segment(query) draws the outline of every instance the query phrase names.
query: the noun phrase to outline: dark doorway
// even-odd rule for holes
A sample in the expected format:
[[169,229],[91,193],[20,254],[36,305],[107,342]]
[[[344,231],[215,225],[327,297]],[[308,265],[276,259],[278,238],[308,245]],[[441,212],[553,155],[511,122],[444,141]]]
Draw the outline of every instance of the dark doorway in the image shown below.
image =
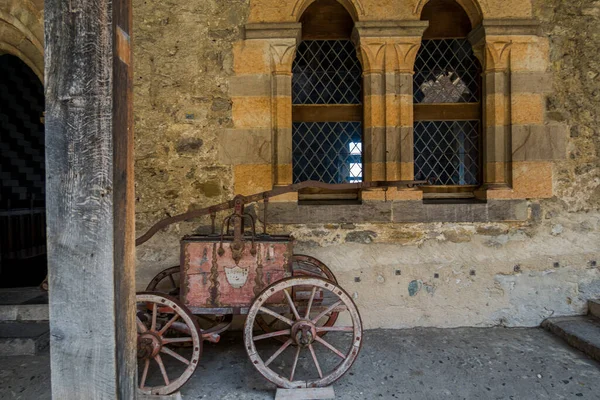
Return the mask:
[[44,108],[44,93],[42,83],[29,67],[18,58],[11,55],[1,55],[0,60],[0,287],[15,287],[38,286],[47,274],[45,207],[45,150],[43,116]]

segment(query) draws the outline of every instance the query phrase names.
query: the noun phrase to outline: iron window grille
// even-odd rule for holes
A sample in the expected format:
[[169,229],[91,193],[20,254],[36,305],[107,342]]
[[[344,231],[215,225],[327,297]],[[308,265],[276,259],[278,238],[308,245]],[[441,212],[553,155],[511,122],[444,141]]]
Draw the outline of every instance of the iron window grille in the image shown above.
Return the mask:
[[292,69],[293,77],[292,82],[293,104],[361,104],[361,83],[362,69],[357,57],[354,46],[350,40],[305,40],[299,45]]
[[320,107],[320,119],[310,121],[294,120],[292,134],[293,156],[293,179],[295,183],[307,180],[313,180],[329,183],[349,183],[363,181],[362,125],[360,121],[346,121],[329,119],[327,107],[353,105],[360,105],[362,101],[362,69],[357,57],[355,47],[350,40],[305,40],[299,46],[292,70],[292,100],[294,106]]
[[426,179],[434,177],[436,185],[479,185],[479,151],[480,147],[479,138],[479,121],[419,121],[415,123],[414,132],[415,179]]
[[294,123],[293,146],[293,167],[294,183],[310,180],[314,180],[332,184],[339,183],[353,183],[362,181],[362,141],[361,124],[357,122],[315,122],[311,123],[301,122]]
[[[480,91],[480,71],[478,62],[473,53],[470,43],[465,39],[437,39],[423,41],[415,62],[415,73],[413,83],[414,102],[416,107],[427,107],[428,112],[423,115],[423,119],[415,118],[414,129],[414,145],[415,179],[434,179],[436,185],[453,186],[476,186],[480,184],[480,164],[481,154],[479,109]],[[454,113],[452,120],[444,118],[444,107],[451,105],[457,107],[462,104],[460,113]],[[473,107],[478,111],[472,113]]]
[[474,56],[470,42],[466,39],[443,39],[439,40],[423,40],[415,62],[414,88],[414,104],[427,103],[475,103],[479,101],[480,83],[479,77],[480,73],[477,60]]

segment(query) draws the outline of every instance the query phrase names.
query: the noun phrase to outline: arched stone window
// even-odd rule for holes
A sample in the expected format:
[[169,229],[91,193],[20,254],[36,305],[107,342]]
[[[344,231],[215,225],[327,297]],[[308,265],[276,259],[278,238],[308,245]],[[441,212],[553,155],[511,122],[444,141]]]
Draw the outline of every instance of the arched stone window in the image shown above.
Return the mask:
[[472,29],[470,19],[460,5],[453,0],[431,0],[423,9],[421,19],[429,21],[429,28],[425,31],[420,49],[416,57],[413,84],[414,108],[414,145],[415,179],[435,179],[434,187],[425,189],[425,194],[434,197],[473,197],[473,191],[482,184],[481,123],[482,107],[481,67],[467,38]]
[[[362,117],[362,67],[357,57],[355,47],[350,38],[354,22],[344,7],[335,0],[318,0],[308,7],[301,18],[302,28],[302,40],[298,47],[296,57],[292,66],[292,148],[293,182],[313,180],[328,183],[346,183],[359,182],[363,180]],[[357,193],[329,193],[312,191],[300,193],[300,200],[329,199],[357,199]]]

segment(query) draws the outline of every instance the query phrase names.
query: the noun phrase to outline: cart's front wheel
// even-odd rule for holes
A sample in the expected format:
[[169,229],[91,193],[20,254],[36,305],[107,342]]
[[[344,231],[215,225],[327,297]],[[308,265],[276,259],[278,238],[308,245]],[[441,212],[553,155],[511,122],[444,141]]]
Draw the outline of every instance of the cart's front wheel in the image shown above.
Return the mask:
[[[171,296],[155,293],[142,292],[136,295],[137,354],[138,362],[138,390],[144,394],[159,395],[167,395],[173,393],[186,383],[198,365],[202,349],[200,330],[194,317],[180,302]],[[185,347],[177,346],[182,343],[191,345]]]
[[[279,281],[268,287],[256,298],[249,310],[244,330],[244,343],[251,362],[265,378],[283,388],[291,388],[322,387],[330,385],[338,379],[351,367],[359,352],[362,342],[362,326],[358,310],[349,295],[335,283],[324,279],[313,277],[293,277]],[[286,327],[280,330],[256,335],[253,328],[254,322],[258,315],[266,315],[276,318]],[[334,312],[339,313],[341,323],[334,326],[320,326],[317,321]],[[294,301],[290,294],[297,286],[309,289],[310,295],[305,301]],[[325,294],[319,304],[315,304],[315,295],[319,290]],[[277,337],[286,337],[285,343],[267,340]],[[328,332],[327,340],[320,336],[321,332]]]

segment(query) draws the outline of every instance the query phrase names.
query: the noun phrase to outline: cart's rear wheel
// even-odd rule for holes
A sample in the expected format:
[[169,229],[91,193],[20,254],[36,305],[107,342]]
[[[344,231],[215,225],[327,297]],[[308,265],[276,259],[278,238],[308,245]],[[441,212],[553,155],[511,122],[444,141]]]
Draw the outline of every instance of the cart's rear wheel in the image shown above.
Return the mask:
[[178,297],[180,289],[180,266],[174,266],[164,270],[160,272],[151,280],[146,289],[147,292],[158,292],[167,294],[171,296]]
[[[362,343],[362,325],[358,311],[350,296],[335,283],[320,278],[306,277],[292,277],[274,283],[258,295],[249,310],[244,330],[244,341],[246,349],[252,363],[265,378],[283,388],[323,387],[330,385],[342,376],[351,366],[358,354]],[[286,327],[278,331],[255,335],[253,328],[257,315],[267,315],[278,318]],[[319,326],[317,323],[323,315],[336,311],[345,322],[338,326]],[[310,287],[311,296],[305,301],[295,303],[290,294],[294,287]],[[326,294],[320,305],[315,305],[313,301],[317,290],[321,290]],[[287,337],[283,344],[265,339],[274,337]],[[273,299],[285,298],[284,304],[272,304]],[[328,332],[327,340],[319,336],[323,332]]]
[[[322,278],[333,282],[337,284],[337,280],[329,268],[322,262],[314,257],[296,254],[292,256],[292,277],[313,277]],[[280,329],[283,329],[281,321],[272,316],[259,314],[256,318],[256,324],[266,333],[274,332]],[[292,297],[295,302],[304,299],[305,301],[310,294],[310,288],[297,287],[292,292]],[[333,326],[338,318],[338,312],[333,312],[318,321],[318,326]],[[320,289],[314,299],[314,304],[318,305],[322,300],[322,292]],[[284,337],[274,337],[283,343],[288,339]],[[324,336],[327,332],[320,332],[319,335]]]
[[[158,293],[141,292],[136,295],[137,354],[138,362],[138,390],[144,394],[159,395],[167,395],[176,391],[188,381],[198,365],[202,350],[202,342],[199,328],[193,315],[177,300],[170,296]],[[177,346],[181,343],[189,343],[189,347]]]
[[[175,266],[166,269],[160,272],[151,280],[146,289],[146,292],[156,292],[168,294],[168,295],[179,298],[180,292],[180,266]],[[231,324],[234,315],[208,315],[196,315],[197,322],[202,331],[219,334],[226,330]],[[182,346],[186,346],[186,344],[182,344]]]

